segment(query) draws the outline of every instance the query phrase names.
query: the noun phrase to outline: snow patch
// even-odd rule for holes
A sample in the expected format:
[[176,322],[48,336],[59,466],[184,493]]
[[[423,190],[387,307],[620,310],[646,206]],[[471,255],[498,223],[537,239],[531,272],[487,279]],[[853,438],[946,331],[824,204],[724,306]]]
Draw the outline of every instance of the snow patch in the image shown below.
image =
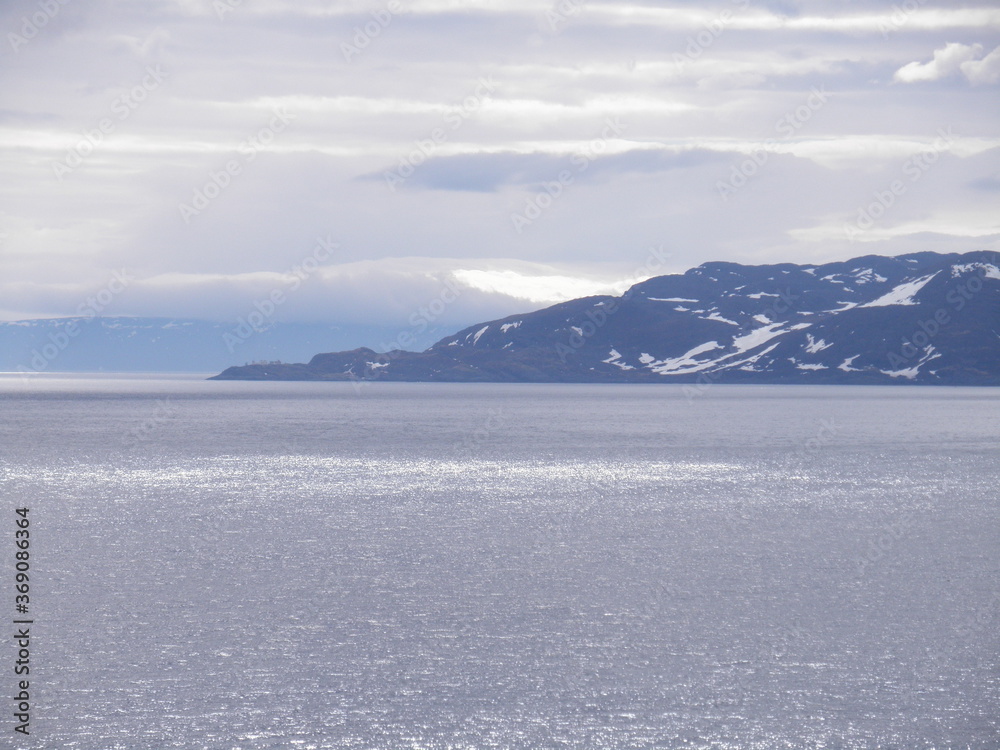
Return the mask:
[[689,303],[699,302],[699,300],[695,299],[675,297],[671,298],[656,298],[648,297],[647,299],[651,301],[678,302],[691,302]]
[[780,295],[775,293],[768,293],[760,292],[757,293],[746,295],[749,299],[759,300],[763,297],[780,297]]
[[777,336],[787,332],[786,330],[779,330],[783,323],[777,322],[762,327],[742,336],[737,337],[733,339],[732,345],[741,353],[755,348],[763,344]]
[[942,356],[940,353],[935,352],[935,346],[929,345],[924,348],[924,355],[917,363],[910,367],[892,371],[886,370],[879,371],[894,378],[901,377],[912,380],[919,374],[920,367],[926,363]]
[[679,357],[666,359],[649,365],[650,369],[657,374],[667,374],[685,368],[685,372],[694,372],[712,365],[716,361],[699,361],[694,358],[700,354],[722,348],[718,341],[710,341],[695,347]]
[[918,304],[914,298],[917,293],[932,279],[939,273],[935,273],[897,286],[886,294],[871,302],[860,306],[864,308],[898,305],[905,306],[910,306]]
[[856,359],[861,355],[855,355],[845,359],[841,364],[837,366],[837,369],[847,372],[857,371],[861,371],[860,369],[851,367],[851,365],[855,359]]
[[796,367],[801,370],[821,370],[828,369],[827,365],[820,364],[798,363],[797,362]]
[[623,370],[631,370],[636,368],[623,362],[618,362],[622,355],[616,350],[612,348],[609,353],[609,358],[601,361],[616,366]]
[[854,272],[855,283],[862,284],[873,282],[882,283],[888,280],[887,278],[882,276],[870,268],[865,269],[859,269]]
[[506,333],[510,329],[518,328],[523,321],[519,320],[515,322],[503,324],[500,326],[502,333]]
[[736,326],[740,325],[736,322],[726,318],[722,316],[716,311],[712,311],[708,316],[700,316],[699,315],[700,319],[717,321],[727,323]]
[[756,354],[746,359],[735,362],[727,366],[730,368],[737,368],[744,371],[755,372],[763,371],[751,366],[758,362],[763,357],[778,347],[778,342]]
[[982,272],[982,277],[1000,280],[1000,268],[994,265],[980,262],[974,263],[952,265],[951,277],[957,277],[964,273],[977,272]]
[[768,316],[762,314],[758,314],[753,316],[754,320],[764,325],[768,325],[772,323],[772,322]]
[[912,367],[894,371],[880,370],[880,372],[895,378],[898,377],[903,377],[910,380],[914,379],[918,374],[920,365],[919,363]]
[[472,344],[475,346],[479,339],[488,329],[489,324],[478,331],[474,336]]
[[828,343],[823,339],[815,340],[811,334],[807,334],[807,345],[805,349],[806,353],[814,354],[832,346],[832,343]]

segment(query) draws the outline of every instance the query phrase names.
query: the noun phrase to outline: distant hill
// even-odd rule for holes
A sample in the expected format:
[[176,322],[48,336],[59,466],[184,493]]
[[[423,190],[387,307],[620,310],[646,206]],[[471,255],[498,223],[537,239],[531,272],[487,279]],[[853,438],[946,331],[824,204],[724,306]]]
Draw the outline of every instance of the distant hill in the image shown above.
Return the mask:
[[711,261],[681,274],[655,277],[631,287],[622,297],[601,296],[573,300],[531,313],[480,323],[445,337],[423,352],[394,351],[379,353],[367,348],[316,355],[307,364],[232,366],[215,379],[501,382],[626,382],[1000,385],[1000,258],[991,252],[960,254],[919,253],[895,257],[869,256],[819,266],[788,264],[753,266]]
[[[322,349],[353,347],[365,342],[394,340],[399,329],[385,327],[345,328],[324,324],[266,322],[255,329],[247,322],[248,316],[238,322],[223,323],[193,319],[109,317],[43,319],[0,322],[0,372],[216,372],[237,362],[305,358]],[[425,345],[429,345],[449,329],[425,336]]]

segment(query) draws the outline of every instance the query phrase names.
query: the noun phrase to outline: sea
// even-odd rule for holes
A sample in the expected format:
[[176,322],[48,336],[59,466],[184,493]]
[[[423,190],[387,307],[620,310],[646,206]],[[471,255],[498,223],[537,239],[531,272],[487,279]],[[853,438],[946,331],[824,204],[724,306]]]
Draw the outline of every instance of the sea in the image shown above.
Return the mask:
[[[935,387],[594,385],[221,382],[198,375],[0,375],[0,619],[7,634],[0,656],[0,747],[93,750],[238,750],[588,748],[744,750],[994,750],[1000,747],[1000,389]],[[30,617],[29,736],[18,732],[15,624]],[[30,519],[30,604],[20,615],[15,610],[15,533],[19,507]]]

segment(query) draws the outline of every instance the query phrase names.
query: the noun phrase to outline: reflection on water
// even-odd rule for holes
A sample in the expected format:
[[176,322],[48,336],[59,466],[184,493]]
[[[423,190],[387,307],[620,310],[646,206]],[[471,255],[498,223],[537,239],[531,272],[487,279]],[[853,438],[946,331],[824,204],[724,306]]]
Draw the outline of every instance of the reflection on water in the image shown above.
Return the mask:
[[[34,509],[38,571],[38,746],[49,748],[652,748],[865,748],[996,747],[998,588],[996,395],[977,389],[716,389],[693,405],[669,387],[372,386],[361,397],[331,384],[223,384],[149,378],[141,381],[93,379],[32,388],[0,382],[0,488]],[[151,419],[152,427],[137,440],[133,427]]]

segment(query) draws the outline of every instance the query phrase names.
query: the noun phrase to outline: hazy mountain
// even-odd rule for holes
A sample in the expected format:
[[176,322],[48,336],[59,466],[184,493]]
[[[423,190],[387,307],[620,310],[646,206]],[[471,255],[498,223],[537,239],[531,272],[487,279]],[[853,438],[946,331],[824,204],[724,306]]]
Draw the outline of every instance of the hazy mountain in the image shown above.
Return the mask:
[[[362,328],[341,328],[331,325],[260,322],[249,316],[237,322],[223,323],[202,320],[123,317],[81,317],[0,322],[0,371],[26,372],[216,372],[233,364],[263,360],[302,360],[323,349],[350,348],[366,343],[396,340],[400,330],[376,327]],[[420,337],[413,328],[413,339],[426,346],[448,331],[428,331]]]
[[682,274],[657,277],[635,285],[620,297],[590,297],[559,304],[536,312],[480,323],[444,338],[423,352],[392,351],[380,354],[367,348],[313,356],[308,364],[231,367],[216,378],[224,379],[591,382],[896,383],[1000,385],[1000,259],[993,253],[946,254],[924,253],[894,257],[869,256],[819,266],[787,264],[751,266],[722,262],[706,263]]

